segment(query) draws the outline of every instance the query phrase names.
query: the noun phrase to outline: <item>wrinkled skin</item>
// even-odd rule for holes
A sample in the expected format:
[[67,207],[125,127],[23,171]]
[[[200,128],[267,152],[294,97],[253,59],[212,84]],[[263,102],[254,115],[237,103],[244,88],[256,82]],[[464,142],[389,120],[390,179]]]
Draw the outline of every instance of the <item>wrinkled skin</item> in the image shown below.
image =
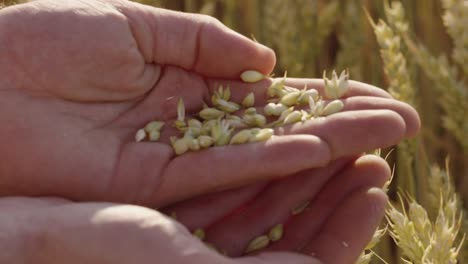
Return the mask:
[[[243,70],[254,69],[268,75],[274,66],[275,58],[272,51],[229,30],[212,18],[151,8],[125,1],[53,1],[43,0],[0,10],[0,121],[2,125],[0,132],[0,195],[5,196],[58,196],[68,200],[31,200],[11,197],[5,203],[21,209],[14,211],[26,220],[39,219],[38,230],[48,230],[39,224],[50,220],[59,223],[56,230],[46,232],[43,253],[53,250],[54,242],[70,248],[57,260],[78,259],[88,253],[87,244],[75,248],[73,237],[79,233],[84,241],[98,240],[100,252],[110,252],[107,259],[100,259],[104,254],[90,255],[85,263],[133,263],[118,254],[131,256],[143,254],[141,264],[160,258],[162,251],[171,263],[184,263],[184,249],[199,248],[200,263],[262,262],[262,257],[229,259],[213,253],[189,236],[184,228],[155,211],[142,207],[100,203],[76,203],[70,202],[101,201],[140,205],[177,213],[180,222],[191,229],[201,227],[207,229],[208,239],[234,257],[241,255],[248,241],[279,222],[292,223],[284,240],[271,246],[271,250],[313,253],[325,263],[349,263],[355,259],[369,239],[383,214],[385,194],[371,187],[382,187],[389,174],[388,166],[380,158],[365,156],[358,158],[364,151],[389,146],[417,133],[419,126],[418,114],[409,106],[393,99],[383,90],[353,81],[344,101],[344,111],[324,119],[314,120],[277,130],[276,135],[266,143],[219,147],[175,157],[168,143],[175,130],[169,127],[175,118],[177,98],[184,98],[188,114],[196,114],[202,107],[203,100],[208,101],[210,92],[221,84],[231,86],[233,100],[238,101],[253,90],[259,106],[265,103],[265,91],[271,80],[250,84],[241,83],[237,78]],[[137,129],[152,119],[167,121],[160,143],[135,143],[133,138]],[[121,237],[133,236],[135,245],[150,243],[154,251],[141,253],[141,248],[129,248],[115,253],[115,229],[120,230],[115,221],[129,227]],[[283,263],[317,263],[311,258],[284,253],[272,258]],[[305,200],[312,200],[309,212],[288,221],[291,208]],[[310,79],[288,79],[288,85],[302,88],[306,84],[323,92],[322,82]],[[146,238],[142,221],[154,222],[155,237]],[[93,230],[101,225],[108,226],[98,238]],[[110,209],[99,221],[92,221],[104,209]],[[40,213],[29,205],[37,202],[43,206]],[[174,234],[185,238],[184,243],[174,242]],[[338,240],[346,240],[347,248]],[[66,215],[78,215],[72,220]]]

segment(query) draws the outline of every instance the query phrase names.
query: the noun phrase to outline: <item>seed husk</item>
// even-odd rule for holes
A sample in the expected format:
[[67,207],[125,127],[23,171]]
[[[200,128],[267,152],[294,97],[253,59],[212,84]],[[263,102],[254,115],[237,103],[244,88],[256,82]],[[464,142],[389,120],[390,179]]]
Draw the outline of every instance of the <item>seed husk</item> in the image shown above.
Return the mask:
[[135,136],[135,140],[136,142],[140,142],[144,140],[146,137],[146,133],[144,129],[140,129],[136,132]]
[[184,103],[183,98],[179,98],[177,106],[177,113],[178,117],[177,120],[179,120],[183,122],[185,119],[185,107]]
[[229,144],[233,145],[238,144],[244,144],[248,142],[249,142],[250,139],[252,135],[252,131],[249,129],[244,129],[235,134],[231,139]]
[[197,228],[197,229],[193,231],[193,235],[198,238],[202,241],[204,241],[205,237],[205,231],[203,229],[199,228]]
[[342,110],[344,106],[343,102],[339,100],[335,100],[327,104],[323,110],[322,115],[324,116],[328,116],[338,112]]
[[159,131],[161,130],[165,123],[161,121],[152,121],[147,124],[146,125],[144,129],[147,133],[151,133],[149,132],[155,130]]
[[310,202],[311,201],[307,201],[301,204],[299,204],[299,205],[292,209],[291,214],[293,215],[297,215],[301,213],[309,206]]
[[242,102],[242,106],[246,108],[252,107],[255,103],[255,97],[253,92],[250,93],[244,98]]
[[156,130],[151,130],[148,134],[148,136],[149,140],[155,142],[153,141],[158,141],[160,138],[160,131]]
[[211,120],[221,118],[223,117],[225,113],[215,108],[206,108],[202,110],[201,110],[199,114],[201,118],[202,118],[205,120]]
[[260,250],[266,248],[269,244],[270,240],[268,236],[264,235],[257,237],[250,242],[245,251],[245,254],[250,253],[254,251]]
[[268,234],[270,241],[274,242],[279,240],[282,238],[284,230],[283,224],[279,224],[270,229],[270,230]]
[[301,121],[302,115],[301,111],[297,110],[294,110],[294,111],[287,115],[284,120],[283,122],[285,125],[290,124],[292,124]]
[[265,77],[266,76],[257,71],[253,70],[249,70],[242,72],[240,77],[242,81],[243,81],[247,83],[254,83],[264,79]]

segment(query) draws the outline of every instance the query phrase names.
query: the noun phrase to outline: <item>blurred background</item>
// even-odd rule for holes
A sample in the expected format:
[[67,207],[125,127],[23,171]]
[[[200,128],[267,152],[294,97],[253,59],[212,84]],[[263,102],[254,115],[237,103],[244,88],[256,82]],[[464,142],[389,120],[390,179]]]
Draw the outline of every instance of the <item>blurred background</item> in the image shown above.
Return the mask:
[[[406,263],[401,260],[402,256],[411,263],[451,264],[458,255],[459,263],[468,263],[468,241],[457,251],[463,232],[468,231],[468,223],[463,204],[468,205],[468,90],[467,86],[468,66],[468,0],[406,0],[391,2],[380,0],[144,0],[139,3],[186,12],[200,13],[216,17],[229,27],[274,49],[278,60],[274,75],[282,76],[286,70],[290,77],[321,78],[324,71],[349,69],[352,79],[372,84],[390,91],[396,98],[408,102],[418,109],[422,119],[423,128],[419,137],[405,142],[394,148],[379,152],[395,170],[393,181],[389,188],[389,194],[397,210],[403,212],[403,208],[398,201],[397,193],[404,197],[407,213],[401,215],[405,218],[404,226],[415,225],[414,233],[429,233],[428,239],[421,238],[406,242],[417,246],[406,246],[396,218],[389,213],[390,228],[399,244],[395,244],[389,235],[383,236],[373,251],[388,263]],[[385,263],[367,251],[362,256],[358,263]],[[424,207],[425,215],[416,217],[415,203]],[[420,255],[412,254],[410,250],[421,251]],[[4,1],[5,5],[13,4],[13,1]],[[448,232],[445,237],[437,232]],[[461,228],[460,235],[455,233]]]

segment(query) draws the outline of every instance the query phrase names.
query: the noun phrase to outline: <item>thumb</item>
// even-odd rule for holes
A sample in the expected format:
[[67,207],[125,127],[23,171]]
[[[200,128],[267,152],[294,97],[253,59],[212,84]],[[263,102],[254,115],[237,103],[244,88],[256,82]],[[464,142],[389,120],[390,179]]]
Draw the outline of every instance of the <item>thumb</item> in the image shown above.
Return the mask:
[[271,72],[275,64],[275,56],[272,50],[245,37],[229,29],[216,19],[210,16],[178,12],[151,7],[128,1],[121,2],[115,2],[119,9],[128,19],[132,32],[147,63],[153,63],[173,65],[210,77],[231,79],[238,78],[241,72],[247,70],[257,70],[267,75]]
[[258,255],[241,258],[235,264],[282,264],[286,263],[291,264],[321,264],[323,263],[311,257],[294,253],[280,252],[265,252]]

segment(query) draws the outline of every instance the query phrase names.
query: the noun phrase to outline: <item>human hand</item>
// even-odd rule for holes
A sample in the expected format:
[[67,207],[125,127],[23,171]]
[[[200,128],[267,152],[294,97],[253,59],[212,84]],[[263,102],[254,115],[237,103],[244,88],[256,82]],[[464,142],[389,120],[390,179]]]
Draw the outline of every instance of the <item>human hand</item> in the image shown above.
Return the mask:
[[[0,253],[0,261],[4,260],[10,263],[72,263],[118,263],[202,263],[257,264],[266,263],[313,264],[323,263],[330,264],[353,263],[372,235],[384,213],[386,197],[377,187],[381,187],[390,175],[390,170],[384,161],[376,157],[365,156],[357,159],[343,159],[333,162],[328,169],[316,169],[267,185],[259,185],[218,195],[211,195],[178,204],[165,210],[177,213],[177,219],[192,230],[200,227],[205,229],[207,241],[228,254],[229,258],[216,253],[190,234],[185,227],[156,211],[136,206],[99,203],[73,203],[60,199],[0,198],[0,227],[4,230],[15,230],[14,238],[7,243],[10,247]],[[285,223],[284,237],[259,255],[241,256],[250,240],[279,223]],[[310,205],[302,214],[291,216],[290,209],[306,200],[311,200]],[[21,261],[11,256],[7,259],[4,253],[20,252]],[[9,219],[14,219],[15,228],[4,228]],[[11,249],[11,244],[18,245],[16,251]],[[246,204],[241,208],[234,208],[240,204]],[[0,237],[0,245],[4,243]]]
[[[177,98],[183,97],[188,112],[195,113],[201,109],[203,100],[220,84],[230,84],[234,100],[240,101],[250,91],[255,92],[257,98],[264,96],[269,80],[254,84],[245,84],[235,80],[243,70],[254,69],[267,74],[273,69],[275,59],[272,51],[229,30],[212,18],[151,8],[127,1],[59,1],[43,0],[4,9],[0,13],[0,71],[3,75],[0,79],[0,121],[3,125],[0,134],[0,172],[1,178],[0,195],[56,195],[75,200],[103,200],[148,205],[160,207],[201,194],[244,186],[255,182],[283,177],[314,168],[326,166],[333,160],[376,148],[395,144],[405,136],[413,135],[418,130],[419,120],[413,109],[390,98],[384,91],[352,81],[343,112],[321,120],[315,120],[287,128],[266,143],[219,147],[175,157],[168,143],[171,129],[163,133],[161,143],[133,143],[134,133],[149,120],[158,119],[171,123],[175,119]],[[318,80],[291,80],[288,84],[301,88],[306,84],[321,91],[322,85]],[[266,101],[257,99],[259,105]]]

